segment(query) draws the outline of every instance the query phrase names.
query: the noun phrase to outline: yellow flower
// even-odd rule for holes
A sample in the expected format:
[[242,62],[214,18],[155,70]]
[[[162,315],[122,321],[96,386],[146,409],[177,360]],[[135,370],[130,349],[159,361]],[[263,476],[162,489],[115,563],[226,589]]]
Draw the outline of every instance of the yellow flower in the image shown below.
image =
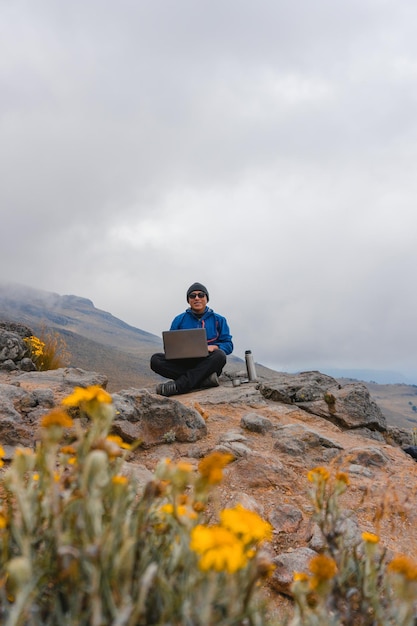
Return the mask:
[[257,513],[244,508],[239,504],[231,509],[224,509],[220,514],[222,526],[226,528],[241,538],[245,545],[247,545],[253,542],[257,543],[263,540],[270,540],[272,536],[272,528],[270,524],[262,519]]
[[200,555],[199,568],[203,571],[212,570],[233,573],[242,568],[247,564],[247,556],[242,542],[229,530],[218,525],[210,527],[202,525],[197,525],[191,532],[191,536],[190,549]]
[[0,512],[0,530],[1,530],[7,527],[7,521],[6,517],[2,514]]
[[213,485],[220,483],[223,477],[222,469],[234,459],[233,455],[225,453],[214,452],[201,460],[198,466],[198,469],[202,477],[206,479],[208,483]]
[[177,516],[181,518],[196,519],[197,515],[194,511],[183,504],[178,505],[175,509],[171,502],[161,506],[160,508],[160,512],[164,518],[165,514],[173,516],[175,512]]
[[309,575],[303,572],[294,572],[293,577],[294,582],[307,582],[309,579]]
[[322,581],[329,580],[333,578],[337,572],[337,566],[335,561],[331,558],[323,554],[318,555],[313,557],[309,564],[309,568],[314,577],[318,581]]
[[349,482],[349,477],[347,473],[343,472],[338,472],[336,475],[336,480],[339,482],[341,482],[348,486],[350,481]]
[[106,437],[106,441],[109,442],[114,443],[122,449],[131,450],[132,446],[124,441],[120,436],[116,435],[109,435]]
[[165,504],[160,507],[160,511],[163,513],[168,513],[166,514],[172,515],[174,511],[174,507],[173,504],[169,503]]
[[366,531],[362,533],[362,537],[363,541],[368,542],[366,543],[371,543],[375,544],[379,542],[379,538],[376,534],[368,532],[366,532]]
[[42,356],[46,344],[38,338],[35,336],[31,336],[24,339],[25,343],[27,343],[28,346],[33,356],[38,357]]
[[90,386],[86,388],[79,387],[75,387],[73,393],[63,399],[62,404],[66,406],[71,406],[80,407],[81,405],[93,402],[112,404],[112,399],[111,395],[98,385]]
[[176,466],[177,470],[184,472],[189,473],[193,471],[193,467],[192,464],[184,461],[179,461]]
[[128,484],[128,479],[126,476],[120,475],[116,475],[112,477],[112,483],[116,485],[124,485]]
[[60,426],[64,428],[69,428],[73,426],[73,421],[71,417],[64,411],[60,409],[54,409],[44,416],[41,421],[41,426],[47,428],[53,426]]
[[329,479],[330,475],[329,471],[326,468],[322,467],[316,467],[308,472],[307,477],[310,482],[315,482],[315,481],[320,479],[325,482]]
[[193,520],[198,518],[197,513],[192,509],[184,505],[178,505],[177,509],[177,513],[179,517],[190,519]]
[[408,557],[400,555],[392,559],[387,568],[389,572],[399,574],[409,581],[417,581],[417,564],[410,560]]
[[0,467],[4,465],[4,461],[1,459],[6,456],[6,454],[2,446],[0,444]]
[[61,447],[60,452],[65,455],[75,455],[76,453],[76,451],[74,447],[70,445],[66,445]]

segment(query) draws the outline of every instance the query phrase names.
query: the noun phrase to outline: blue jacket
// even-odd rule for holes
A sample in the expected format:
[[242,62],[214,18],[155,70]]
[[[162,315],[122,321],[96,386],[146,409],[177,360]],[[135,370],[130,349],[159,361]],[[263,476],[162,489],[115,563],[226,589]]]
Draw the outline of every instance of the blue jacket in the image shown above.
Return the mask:
[[211,308],[207,307],[202,317],[198,318],[189,307],[184,313],[177,315],[172,322],[171,326],[171,330],[176,330],[198,328],[202,327],[206,329],[207,341],[208,345],[217,345],[220,349],[224,351],[226,355],[231,354],[233,350],[232,338],[226,318],[216,313]]

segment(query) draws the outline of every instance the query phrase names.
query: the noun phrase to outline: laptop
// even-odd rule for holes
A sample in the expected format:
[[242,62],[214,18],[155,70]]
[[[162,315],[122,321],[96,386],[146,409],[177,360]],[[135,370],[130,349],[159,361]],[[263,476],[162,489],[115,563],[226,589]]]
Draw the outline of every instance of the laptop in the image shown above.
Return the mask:
[[163,331],[162,335],[165,355],[166,360],[189,358],[200,358],[208,356],[206,331],[203,327],[196,329],[190,329]]

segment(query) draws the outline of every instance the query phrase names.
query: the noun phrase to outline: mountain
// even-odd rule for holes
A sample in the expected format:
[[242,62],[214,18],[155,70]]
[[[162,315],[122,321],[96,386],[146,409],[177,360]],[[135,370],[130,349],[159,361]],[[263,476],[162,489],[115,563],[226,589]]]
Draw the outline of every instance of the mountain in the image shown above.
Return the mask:
[[162,343],[159,337],[129,325],[109,313],[96,308],[91,300],[72,295],[61,295],[21,285],[11,284],[0,284],[0,320],[18,322],[27,325],[38,336],[45,330],[51,330],[58,333],[65,341],[71,354],[71,365],[85,369],[98,371],[109,377],[108,389],[112,391],[130,386],[141,387],[157,379],[149,367],[149,359],[151,354],[161,349]]
[[351,369],[325,368],[321,371],[337,379],[342,378],[357,380],[373,383],[384,384],[382,385],[391,384],[401,384],[412,385],[414,382],[399,372],[387,370],[363,369]]

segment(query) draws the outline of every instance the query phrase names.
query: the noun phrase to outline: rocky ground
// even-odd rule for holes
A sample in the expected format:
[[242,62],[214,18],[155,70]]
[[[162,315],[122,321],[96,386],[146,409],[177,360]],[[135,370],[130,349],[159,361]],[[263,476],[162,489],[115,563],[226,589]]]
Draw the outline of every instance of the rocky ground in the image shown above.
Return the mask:
[[[161,458],[185,459],[197,466],[200,458],[215,449],[231,452],[235,460],[225,469],[225,480],[218,490],[222,507],[239,502],[263,515],[274,526],[274,538],[269,549],[278,566],[275,575],[266,591],[277,605],[287,605],[288,582],[292,569],[298,569],[320,543],[311,520],[312,508],[308,493],[307,472],[317,466],[335,467],[348,473],[351,485],[343,497],[343,503],[350,525],[345,532],[371,531],[380,535],[381,541],[392,554],[405,553],[417,561],[416,512],[417,464],[402,448],[406,442],[406,433],[393,433],[385,424],[374,404],[361,395],[362,389],[343,389],[332,380],[313,372],[309,387],[304,379],[298,387],[289,379],[243,383],[235,388],[227,376],[222,378],[220,387],[203,390],[169,399],[156,396],[153,388],[130,390],[113,395],[119,410],[118,432],[126,438],[145,437],[147,444],[133,453],[127,469],[145,482]],[[10,457],[16,445],[30,445],[36,435],[36,426],[40,416],[69,393],[75,385],[106,384],[105,377],[80,370],[50,372],[0,372],[0,440]],[[315,384],[319,395],[314,395]]]

